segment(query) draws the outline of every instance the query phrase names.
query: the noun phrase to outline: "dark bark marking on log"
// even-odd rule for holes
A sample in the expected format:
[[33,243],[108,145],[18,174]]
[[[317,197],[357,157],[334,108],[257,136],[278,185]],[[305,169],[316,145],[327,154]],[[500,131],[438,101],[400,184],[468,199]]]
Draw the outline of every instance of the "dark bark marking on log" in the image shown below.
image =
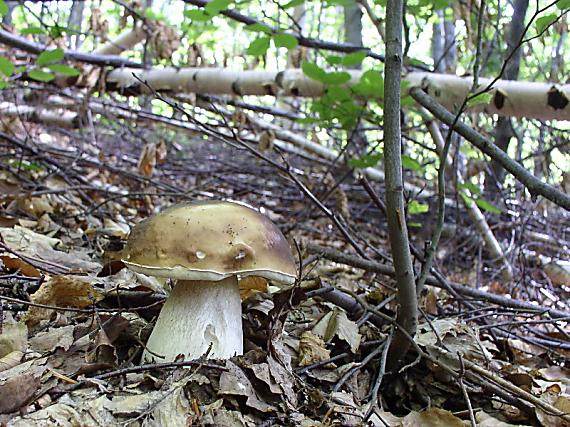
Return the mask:
[[242,96],[241,87],[240,89],[240,84],[239,80],[233,81],[231,87],[232,91],[235,95]]
[[565,108],[570,102],[567,96],[555,86],[552,86],[546,95],[548,95],[547,100],[548,98],[547,104],[552,107],[556,110],[561,110]]
[[276,94],[273,89],[273,84],[271,83],[267,83],[263,85],[263,87],[267,95],[276,96]]
[[498,89],[495,91],[495,95],[493,101],[494,106],[499,110],[501,110],[504,106],[507,96],[504,92]]

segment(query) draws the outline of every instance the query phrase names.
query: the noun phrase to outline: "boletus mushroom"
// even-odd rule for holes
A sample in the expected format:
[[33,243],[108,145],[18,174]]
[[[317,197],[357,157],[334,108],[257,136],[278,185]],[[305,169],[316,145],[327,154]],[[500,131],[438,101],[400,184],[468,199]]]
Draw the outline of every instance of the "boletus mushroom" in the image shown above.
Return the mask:
[[142,363],[154,361],[167,362],[182,354],[185,360],[195,359],[205,354],[210,346],[209,358],[227,358],[243,353],[241,306],[238,279],[250,276],[259,276],[285,285],[295,282],[296,268],[289,244],[278,228],[265,216],[243,204],[221,201],[200,201],[176,205],[142,221],[133,227],[123,253],[123,261],[129,269],[148,275],[175,279],[177,282],[161,311],[143,354]]

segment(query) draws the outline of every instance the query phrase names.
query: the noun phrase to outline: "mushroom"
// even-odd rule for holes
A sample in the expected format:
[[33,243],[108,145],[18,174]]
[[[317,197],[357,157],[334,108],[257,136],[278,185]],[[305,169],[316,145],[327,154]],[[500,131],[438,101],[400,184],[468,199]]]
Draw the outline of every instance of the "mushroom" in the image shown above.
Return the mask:
[[288,242],[281,232],[269,219],[252,208],[239,203],[220,201],[201,201],[175,205],[133,226],[123,253],[123,261],[129,269],[148,275],[176,279],[177,283],[163,306],[146,346],[142,361],[172,361],[180,354],[188,360],[200,357],[211,347],[208,358],[228,358],[243,353],[241,306],[238,279],[249,276],[259,276],[285,285],[295,282],[296,268]]

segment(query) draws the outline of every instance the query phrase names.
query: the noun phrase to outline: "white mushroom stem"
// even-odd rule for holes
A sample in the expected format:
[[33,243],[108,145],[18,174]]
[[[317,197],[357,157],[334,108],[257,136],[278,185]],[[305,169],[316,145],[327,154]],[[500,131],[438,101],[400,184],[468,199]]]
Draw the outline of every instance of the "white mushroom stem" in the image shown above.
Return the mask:
[[147,348],[143,354],[143,362],[171,362],[180,354],[184,354],[184,360],[196,359],[204,355],[211,344],[212,347],[207,358],[229,358],[235,355],[243,355],[243,347],[241,309],[241,304],[237,276],[232,277],[219,281],[189,281],[179,280],[163,307],[155,326],[147,343]]

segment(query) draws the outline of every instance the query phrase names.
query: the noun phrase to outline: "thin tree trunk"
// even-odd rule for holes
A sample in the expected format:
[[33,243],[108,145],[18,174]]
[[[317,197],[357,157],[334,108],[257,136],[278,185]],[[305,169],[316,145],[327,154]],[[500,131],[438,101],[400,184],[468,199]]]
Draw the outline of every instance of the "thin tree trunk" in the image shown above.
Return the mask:
[[79,49],[82,43],[82,39],[81,34],[82,29],[83,15],[85,3],[84,1],[73,1],[71,8],[70,15],[68,21],[68,27],[73,31],[69,40],[69,48],[77,50]]
[[[354,1],[344,7],[344,22],[345,42],[357,46],[363,46],[362,31],[362,18],[363,14],[359,5]],[[359,154],[364,154],[368,145],[365,133],[364,131],[360,129],[360,124],[357,125],[348,136],[352,142],[352,146],[355,152]],[[354,69],[361,69],[361,64],[350,67]]]
[[[524,23],[526,14],[528,7],[528,0],[514,0],[513,5],[514,9],[511,21],[511,25],[507,28],[508,34],[505,38],[507,39],[507,48],[506,57],[510,56],[514,49],[517,49],[508,62],[503,78],[506,80],[517,80],[519,74],[520,62],[522,55],[522,49],[517,48],[524,31]],[[512,123],[510,119],[503,117],[499,117],[495,129],[495,144],[502,150],[507,153],[511,138],[514,136],[512,129]],[[495,194],[502,189],[505,177],[505,171],[498,162],[491,161],[490,170],[487,174],[485,182],[485,189],[490,193]]]
[[386,180],[386,202],[388,227],[391,250],[395,270],[398,293],[397,297],[398,305],[397,322],[400,328],[396,329],[388,351],[387,362],[387,369],[395,369],[408,351],[411,344],[408,337],[414,337],[417,326],[417,301],[415,281],[409,245],[408,233],[405,217],[401,155],[400,90],[402,61],[403,0],[388,0],[386,8],[386,46],[384,116],[384,160]]
[[445,40],[444,36],[443,13],[442,9],[436,11],[437,18],[432,27],[432,56],[434,63],[434,71],[439,73],[443,73],[446,67],[445,66],[446,61],[444,48]]

